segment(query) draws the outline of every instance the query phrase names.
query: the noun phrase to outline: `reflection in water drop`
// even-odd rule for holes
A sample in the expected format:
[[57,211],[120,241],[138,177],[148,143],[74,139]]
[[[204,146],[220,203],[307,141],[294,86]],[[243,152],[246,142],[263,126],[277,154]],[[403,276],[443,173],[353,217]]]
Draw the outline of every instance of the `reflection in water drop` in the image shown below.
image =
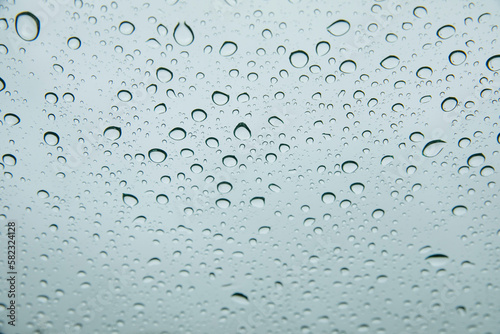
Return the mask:
[[31,41],[35,40],[38,36],[40,31],[40,22],[38,18],[33,14],[29,12],[20,12],[16,17],[15,23],[16,31],[19,37],[26,41]]
[[293,66],[297,68],[301,68],[307,65],[308,61],[309,61],[309,57],[305,51],[299,50],[300,51],[295,51],[290,54],[289,60],[292,66]]
[[338,20],[333,23],[329,26],[327,28],[328,32],[333,35],[336,36],[341,36],[345,34],[349,31],[350,27],[350,23],[348,21],[344,20]]
[[185,23],[178,23],[175,28],[173,33],[174,39],[177,43],[178,44],[182,46],[187,46],[191,44],[194,40],[194,34],[190,26],[188,25],[184,22]]
[[438,155],[442,150],[445,146],[446,142],[442,140],[435,140],[428,142],[425,146],[422,151],[422,154],[426,157],[434,157]]

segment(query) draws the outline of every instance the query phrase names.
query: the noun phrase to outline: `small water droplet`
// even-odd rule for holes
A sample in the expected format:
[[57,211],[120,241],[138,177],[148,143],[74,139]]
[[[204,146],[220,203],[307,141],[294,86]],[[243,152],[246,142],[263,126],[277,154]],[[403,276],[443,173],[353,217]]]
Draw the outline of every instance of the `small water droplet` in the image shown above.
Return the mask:
[[119,26],[119,30],[122,34],[126,35],[130,35],[135,31],[135,27],[131,22],[127,21],[122,21]]
[[321,198],[323,202],[323,203],[328,204],[334,203],[336,196],[331,192],[326,192],[322,194]]
[[68,47],[71,49],[76,50],[80,48],[81,44],[81,42],[79,38],[75,37],[70,37],[67,42]]
[[417,77],[421,78],[422,79],[427,79],[431,77],[433,73],[433,70],[429,67],[425,66],[418,69],[416,73]]
[[263,197],[255,197],[250,200],[251,205],[258,208],[263,208],[265,205],[265,198]]
[[229,95],[219,91],[215,91],[212,95],[212,101],[217,105],[221,106],[227,104],[229,100]]
[[251,138],[251,132],[247,125],[245,123],[241,122],[235,128],[233,132],[234,136],[238,139],[241,140],[245,140]]
[[347,60],[343,62],[342,62],[339,68],[340,71],[347,74],[352,73],[357,69],[357,66],[355,62],[351,60]]
[[457,50],[450,53],[449,57],[449,61],[452,65],[457,66],[458,66],[464,63],[467,58],[465,51]]
[[58,102],[58,96],[54,93],[50,92],[45,94],[45,99],[48,103],[55,104]]
[[456,216],[462,216],[466,214],[468,210],[467,209],[466,207],[462,205],[457,205],[459,206],[455,206],[452,210],[452,213]]
[[169,136],[171,138],[178,141],[183,140],[186,136],[186,132],[183,128],[177,127],[170,131]]
[[439,37],[442,39],[447,39],[453,36],[456,30],[455,29],[452,25],[445,25],[438,29],[437,33],[436,33],[438,37]]
[[327,54],[330,51],[331,47],[329,43],[325,41],[320,41],[316,46],[316,52],[319,56],[323,56]]
[[201,122],[205,120],[207,118],[207,114],[204,110],[200,109],[196,109],[192,111],[191,116],[193,120],[197,122]]
[[456,108],[456,107],[458,104],[458,100],[454,97],[449,97],[444,100],[443,101],[441,105],[441,109],[446,112],[449,112]]
[[358,164],[354,161],[347,161],[343,163],[342,166],[341,165],[343,171],[348,174],[354,173],[358,168]]
[[489,58],[486,63],[487,68],[492,71],[496,71],[495,72],[500,70],[500,55],[496,55]]
[[333,35],[338,37],[343,35],[347,33],[350,29],[350,24],[348,21],[344,20],[337,20],[329,26],[327,28],[328,32]]
[[443,254],[434,254],[429,256],[425,259],[434,267],[441,267],[445,265],[449,262],[449,257]]
[[113,141],[119,139],[121,136],[122,132],[120,127],[112,126],[110,126],[105,129],[103,133],[104,137],[108,139]]
[[156,76],[159,81],[163,83],[166,83],[172,80],[173,77],[173,73],[169,70],[163,67],[159,67],[156,72]]
[[59,137],[56,133],[52,132],[46,132],[44,135],[44,140],[47,145],[54,146],[58,144],[59,142]]
[[301,68],[305,66],[306,66],[309,61],[309,57],[306,52],[302,51],[303,50],[299,50],[291,53],[289,57],[289,60],[292,66],[296,68]]
[[263,226],[259,228],[258,233],[262,235],[267,234],[270,232],[271,228],[268,226]]
[[381,209],[377,209],[372,212],[372,217],[375,219],[379,219],[383,217],[385,213],[385,211]]
[[358,195],[362,193],[364,191],[365,187],[362,183],[354,183],[352,184],[351,184],[350,188],[353,193]]
[[174,29],[173,35],[174,39],[177,43],[178,44],[182,46],[187,46],[194,42],[194,34],[190,26],[188,25],[184,22],[185,23],[178,23]]
[[125,90],[120,90],[117,94],[118,99],[123,102],[128,102],[132,99],[132,95],[129,91]]
[[156,163],[160,163],[164,161],[166,159],[167,155],[168,154],[164,151],[160,149],[156,148],[153,148],[155,149],[151,149],[148,153],[148,158],[149,156],[150,160]]
[[155,257],[153,258],[151,258],[147,263],[148,266],[154,266],[159,265],[161,264],[161,260],[159,258]]

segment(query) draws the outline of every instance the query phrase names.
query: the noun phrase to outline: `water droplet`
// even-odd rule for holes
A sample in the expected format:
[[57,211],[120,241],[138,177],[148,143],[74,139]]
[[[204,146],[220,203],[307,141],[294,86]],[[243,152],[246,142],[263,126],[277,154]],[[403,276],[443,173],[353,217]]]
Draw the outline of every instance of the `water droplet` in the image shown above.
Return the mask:
[[156,199],[157,203],[161,204],[164,205],[162,204],[167,204],[169,201],[169,199],[167,195],[163,194],[158,194],[160,195],[157,195]]
[[356,70],[357,66],[355,62],[351,60],[347,60],[343,62],[342,62],[340,66],[339,65],[339,70],[347,74],[354,72]]
[[224,42],[219,51],[220,55],[225,56],[225,57],[232,56],[238,49],[236,43],[229,41],[225,41],[227,42]]
[[164,161],[166,159],[167,155],[167,153],[160,149],[156,148],[155,149],[151,149],[148,153],[148,158],[149,156],[150,160],[156,163],[160,163]]
[[456,216],[462,216],[466,214],[468,210],[467,209],[466,207],[462,205],[457,205],[459,206],[455,206],[452,210],[452,213]]
[[460,148],[464,148],[468,146],[471,142],[472,141],[468,138],[464,137],[459,140],[458,145]]
[[223,198],[216,200],[216,204],[219,208],[224,209],[228,208],[229,207],[231,203],[228,199]]
[[436,35],[442,39],[447,39],[453,36],[456,30],[455,29],[452,25],[445,25],[438,29],[437,33],[438,34]]
[[122,195],[122,199],[125,204],[131,207],[132,207],[138,204],[139,201],[138,200],[134,195],[123,193]]
[[183,140],[186,136],[186,131],[183,129],[179,127],[172,129],[169,134],[169,137],[173,139],[178,141]]
[[45,100],[49,103],[54,104],[58,102],[58,96],[54,93],[50,92],[46,94],[45,95]]
[[59,137],[56,133],[52,132],[46,132],[44,135],[44,140],[47,145],[54,146],[58,144],[59,142]]
[[120,90],[117,94],[118,99],[123,102],[128,102],[132,99],[132,95],[129,91],[125,90]]
[[16,31],[19,37],[26,41],[31,41],[35,40],[38,36],[40,31],[40,22],[38,18],[33,14],[29,12],[20,12],[16,17],[15,23]]
[[228,182],[221,182],[217,185],[217,189],[221,194],[225,194],[230,192],[233,188],[232,184]]
[[13,155],[9,154],[5,154],[4,156],[3,154],[2,161],[6,164],[4,165],[12,166],[16,165],[17,161],[16,157]]
[[348,21],[344,20],[337,20],[329,26],[327,28],[328,32],[333,35],[339,37],[337,36],[341,36],[345,34],[349,31],[350,27],[350,23]]
[[207,115],[205,111],[201,109],[196,109],[192,111],[191,116],[193,120],[197,122],[201,122],[205,120],[207,117]]
[[456,107],[458,104],[458,100],[454,97],[449,97],[444,100],[443,101],[441,105],[441,109],[446,112],[449,112],[456,108]]
[[205,142],[207,146],[211,148],[215,148],[219,146],[219,142],[216,138],[212,137],[208,138],[207,138]]
[[452,52],[451,52],[449,56],[449,61],[452,65],[457,66],[458,66],[464,63],[467,58],[465,51],[457,50]]
[[227,104],[229,100],[229,95],[219,91],[215,91],[212,95],[212,101],[217,105],[221,106]]
[[336,198],[336,197],[333,193],[329,192],[325,192],[327,193],[322,194],[321,198],[324,204],[330,204],[334,202]]
[[427,10],[426,8],[422,6],[417,6],[419,7],[415,7],[413,11],[414,16],[416,16],[418,18],[422,18],[427,15]]
[[263,197],[255,197],[250,200],[251,205],[258,208],[263,208],[265,205],[265,198]]
[[422,151],[422,154],[426,157],[434,157],[438,155],[442,150],[447,142],[440,140],[433,140],[426,144]]
[[467,161],[468,165],[472,167],[477,167],[483,164],[485,160],[485,156],[481,153],[477,153],[470,156]]
[[75,37],[70,37],[67,42],[68,47],[71,49],[76,50],[80,48],[81,44],[81,42],[79,38]]
[[122,132],[120,127],[113,126],[109,126],[111,127],[106,128],[103,133],[104,137],[108,139],[113,141],[119,139],[121,136]]
[[292,66],[296,68],[301,68],[305,66],[306,66],[309,61],[309,57],[306,52],[302,51],[303,50],[299,50],[291,53],[289,57],[289,60]]
[[397,56],[391,55],[382,60],[380,64],[383,68],[388,69],[392,69],[398,66],[400,61],[400,60]]
[[383,217],[385,213],[385,211],[381,209],[377,209],[372,212],[372,217],[375,219],[379,219]]
[[445,265],[449,262],[449,257],[443,254],[434,254],[429,256],[425,259],[434,267],[441,267]]
[[178,44],[182,46],[187,46],[194,42],[194,34],[190,26],[188,25],[184,22],[185,23],[178,23],[175,28],[173,33],[174,39],[177,43]]
[[20,118],[17,115],[9,113],[4,115],[4,120],[8,125],[13,126],[19,123],[20,122]]
[[159,68],[158,68],[156,72],[156,76],[159,81],[163,83],[166,83],[172,80],[173,76],[173,73],[169,70],[165,68],[161,67]]
[[495,170],[492,166],[484,166],[480,171],[480,175],[484,177],[490,176],[490,175],[494,174]]
[[416,73],[417,77],[418,77],[422,79],[427,79],[431,77],[433,73],[433,70],[429,67],[422,67],[418,69]]
[[500,69],[500,55],[496,55],[489,58],[486,63],[487,68],[492,71],[499,71]]
[[342,166],[341,165],[343,171],[348,174],[354,173],[358,168],[358,164],[354,161],[347,161],[343,163]]
[[275,127],[277,127],[283,125],[284,123],[279,117],[273,116],[268,119],[269,124]]
[[320,41],[316,46],[316,52],[319,56],[323,56],[327,54],[330,51],[331,47],[329,43],[325,41]]
[[147,263],[148,266],[154,266],[159,265],[161,264],[161,260],[160,259],[155,257],[156,258],[151,258]]
[[362,193],[364,191],[365,187],[362,183],[354,183],[352,184],[351,184],[350,188],[353,193],[358,195]]
[[224,165],[224,166],[229,167],[233,167],[237,165],[238,161],[236,157],[232,155],[228,155],[228,156],[223,157],[222,161]]
[[268,234],[270,232],[271,228],[268,226],[263,226],[259,228],[258,233],[262,235]]
[[47,191],[43,190],[39,190],[37,193],[37,196],[42,199],[45,199],[49,197],[49,193]]
[[251,132],[247,125],[245,123],[241,122],[235,128],[233,132],[234,135],[237,139],[244,140],[251,138]]
[[154,112],[158,114],[162,114],[166,112],[167,110],[167,108],[165,104],[163,103],[161,103],[157,105],[154,108]]
[[119,30],[122,34],[126,35],[130,35],[135,31],[135,27],[132,23],[127,21],[122,21],[119,26]]
[[1,77],[0,79],[0,92],[4,90],[6,86],[5,82]]

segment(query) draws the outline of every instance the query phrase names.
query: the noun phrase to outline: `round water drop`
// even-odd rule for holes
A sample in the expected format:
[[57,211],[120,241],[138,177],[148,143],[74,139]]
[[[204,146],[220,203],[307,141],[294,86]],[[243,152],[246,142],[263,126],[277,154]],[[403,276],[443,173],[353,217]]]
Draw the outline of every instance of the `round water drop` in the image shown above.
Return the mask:
[[353,72],[356,70],[357,66],[355,62],[351,60],[347,60],[343,62],[342,62],[340,66],[339,65],[339,70],[344,73],[348,74]]
[[445,265],[449,262],[449,257],[443,254],[434,254],[427,257],[426,258],[426,259],[431,266],[436,267],[441,267]]
[[341,167],[344,172],[348,174],[354,173],[358,168],[358,164],[354,161],[347,161],[343,163]]
[[68,47],[71,49],[76,50],[80,48],[81,44],[81,42],[79,38],[75,37],[70,37],[67,42]]
[[229,100],[229,95],[219,91],[215,91],[212,95],[212,101],[217,105],[221,106],[227,104]]
[[212,137],[208,138],[207,138],[205,142],[207,146],[211,148],[215,148],[219,146],[219,142],[216,138]]
[[158,114],[162,114],[166,112],[167,110],[167,108],[165,104],[163,103],[161,103],[157,105],[154,108],[154,112]]
[[351,184],[350,188],[353,193],[358,195],[362,193],[364,191],[365,187],[362,183],[354,183],[352,184]]
[[470,167],[477,167],[483,164],[485,160],[485,156],[481,153],[471,155],[468,159],[467,162]]
[[122,132],[120,127],[112,126],[105,128],[103,135],[106,138],[113,141],[119,139],[121,136]]
[[328,32],[333,35],[339,37],[337,36],[341,36],[345,34],[349,31],[350,27],[350,23],[348,21],[344,20],[337,20],[329,26],[327,28]]
[[457,205],[459,206],[455,206],[452,210],[452,213],[456,216],[462,216],[466,214],[468,210],[467,209],[466,207],[462,205]]
[[455,29],[452,25],[445,25],[438,29],[437,33],[438,34],[436,35],[442,39],[447,39],[453,36],[456,30]]
[[377,209],[372,212],[372,217],[375,219],[379,219],[383,217],[385,213],[385,211],[381,209]]
[[47,145],[54,146],[58,144],[59,142],[59,137],[56,133],[52,132],[46,132],[44,135],[44,140]]
[[268,119],[268,123],[273,126],[276,127],[283,125],[284,123],[279,117],[273,116]]
[[472,141],[468,138],[464,137],[459,140],[458,145],[460,148],[464,148],[468,146],[471,142]]
[[223,198],[216,200],[216,204],[219,208],[224,209],[228,208],[229,207],[231,203],[228,199]]
[[234,135],[237,139],[244,140],[251,138],[251,132],[247,125],[245,123],[241,122],[235,128],[233,132]]
[[129,91],[125,90],[120,90],[117,94],[118,99],[123,102],[128,102],[132,99],[132,95]]
[[492,166],[484,166],[480,171],[480,175],[484,177],[490,176],[490,175],[494,174],[495,170]]
[[157,195],[156,199],[157,203],[161,204],[164,205],[162,204],[167,204],[169,201],[169,199],[167,195],[163,194],[158,194],[160,195]]
[[148,158],[149,156],[150,160],[156,163],[160,163],[164,161],[166,159],[167,155],[167,153],[160,149],[156,148],[155,149],[151,149],[148,153]]
[[67,102],[74,102],[75,98],[73,94],[69,93],[64,93],[63,96],[63,100]]
[[5,165],[12,166],[16,165],[17,161],[17,160],[15,156],[10,154],[5,154],[4,156],[3,154],[2,161],[3,161]]
[[383,68],[388,69],[392,69],[398,66],[400,62],[400,60],[397,56],[391,55],[382,60],[380,64]]
[[54,93],[50,92],[45,94],[45,100],[49,103],[54,104],[58,102],[58,96]]
[[449,57],[449,61],[452,65],[457,66],[458,66],[464,63],[467,57],[465,52],[460,50],[457,50],[450,53]]
[[159,68],[158,68],[156,72],[156,76],[159,81],[163,83],[166,83],[172,80],[173,76],[173,73],[169,70],[165,68],[161,67]]
[[418,69],[416,73],[417,77],[418,77],[422,79],[427,79],[431,77],[433,73],[433,70],[429,67],[422,67]]
[[16,31],[19,37],[26,41],[31,41],[35,40],[38,36],[40,31],[40,22],[38,18],[33,14],[29,12],[20,12],[16,17],[15,23]]
[[458,100],[454,97],[449,97],[444,100],[443,101],[441,105],[441,109],[446,112],[449,112],[456,108],[456,107],[458,104]]
[[160,259],[155,257],[156,258],[151,258],[147,263],[148,266],[153,266],[160,265],[161,261]]
[[331,48],[329,43],[325,41],[320,41],[316,46],[316,52],[319,56],[323,56],[327,54],[330,50],[330,48]]
[[325,204],[330,204],[334,202],[336,198],[336,196],[331,192],[326,192],[322,194],[321,199]]
[[500,69],[500,55],[496,55],[494,56],[489,58],[486,63],[487,68],[492,71],[499,71]]
[[20,118],[17,115],[9,113],[4,115],[4,119],[5,123],[11,126],[18,124],[20,122]]
[[238,161],[236,157],[232,155],[228,155],[228,156],[223,157],[222,161],[224,165],[224,166],[229,167],[233,167],[237,165]]
[[442,150],[445,146],[446,142],[442,140],[435,140],[428,142],[425,146],[422,151],[422,154],[426,157],[434,157],[438,155]]
[[122,21],[119,26],[119,30],[122,34],[126,35],[130,35],[135,31],[135,27],[132,23],[127,21]]
[[249,301],[247,296],[241,293],[235,293],[231,296],[231,300],[232,300],[237,303],[243,305],[249,305]]
[[260,208],[261,208],[265,206],[265,198],[263,197],[255,197],[250,200],[250,204],[255,207]]
[[225,194],[230,192],[233,188],[232,184],[228,182],[221,182],[217,185],[217,189],[221,194]]
[[172,129],[169,134],[169,137],[177,141],[182,140],[186,137],[186,131],[183,129],[179,127]]
[[185,23],[178,23],[174,29],[173,35],[174,39],[177,43],[178,44],[182,46],[187,46],[191,44],[194,40],[194,34],[190,26],[188,25],[184,22]]
[[309,61],[309,57],[308,57],[307,53],[301,50],[299,50],[291,53],[289,57],[289,62],[290,60],[291,65],[297,68],[301,68],[305,66],[306,66]]
[[37,196],[40,198],[45,199],[49,197],[49,193],[48,192],[44,190],[41,190],[37,192]]
[[139,201],[138,200],[134,195],[123,193],[122,195],[122,199],[125,204],[131,207],[132,207],[138,204]]
[[225,41],[227,42],[224,42],[219,51],[220,55],[225,56],[225,57],[232,56],[238,49],[236,43],[229,41]]
[[205,111],[201,109],[196,109],[192,111],[191,116],[193,120],[197,122],[201,122],[205,120],[207,117],[207,115]]
[[258,233],[262,235],[267,234],[270,232],[271,228],[268,226],[263,226],[259,228]]
[[415,7],[413,11],[414,16],[419,17],[417,18],[422,18],[427,15],[427,10],[426,8],[422,6],[417,6],[419,7]]

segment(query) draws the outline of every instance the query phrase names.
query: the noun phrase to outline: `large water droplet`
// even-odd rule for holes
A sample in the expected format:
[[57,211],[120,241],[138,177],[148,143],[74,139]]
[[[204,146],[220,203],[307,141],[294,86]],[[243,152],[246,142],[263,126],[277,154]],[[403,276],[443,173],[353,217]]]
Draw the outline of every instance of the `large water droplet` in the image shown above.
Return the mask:
[[275,127],[277,127],[283,125],[284,123],[279,117],[273,116],[268,119],[269,124]]
[[467,57],[465,52],[460,50],[457,50],[450,53],[449,57],[449,61],[452,65],[457,66],[458,66],[464,63]]
[[434,157],[438,155],[442,150],[445,146],[446,142],[442,140],[435,140],[428,142],[425,146],[422,151],[422,154],[426,157]]
[[173,73],[169,70],[165,68],[161,67],[159,68],[158,68],[156,72],[156,76],[159,81],[163,83],[166,83],[172,80],[173,76]]
[[4,119],[5,123],[11,126],[18,124],[20,122],[20,118],[17,115],[9,113],[4,115]]
[[258,208],[261,208],[265,206],[265,198],[263,197],[255,197],[250,200],[251,205]]
[[166,159],[167,155],[167,153],[160,149],[156,148],[155,149],[151,149],[148,153],[148,158],[149,156],[150,160],[156,163],[160,163],[164,161]]
[[400,60],[397,56],[391,55],[382,60],[380,64],[383,68],[388,69],[392,69],[398,66],[400,61]]
[[238,50],[236,43],[229,41],[225,41],[227,42],[224,42],[219,51],[219,52],[221,55],[226,57],[231,56]]
[[217,189],[221,194],[225,194],[230,192],[233,188],[232,184],[228,182],[221,182],[217,185]]
[[229,100],[229,95],[219,91],[215,91],[212,95],[212,101],[217,105],[221,106],[227,104]]
[[485,160],[485,156],[481,153],[477,153],[470,156],[467,161],[468,165],[472,167],[477,167],[483,164]]
[[138,204],[139,201],[138,200],[134,195],[123,193],[122,195],[122,199],[125,204],[131,207],[132,207]]
[[25,41],[31,41],[35,40],[38,36],[40,31],[40,22],[38,18],[33,14],[29,12],[21,12],[16,16],[15,25],[17,34]]
[[123,102],[129,102],[132,98],[132,94],[128,91],[126,90],[122,90],[117,93],[117,95],[118,99]]
[[105,129],[103,134],[104,136],[105,137],[110,140],[116,140],[120,138],[122,133],[120,127],[112,126],[109,127]]
[[350,188],[353,193],[358,195],[362,193],[364,191],[365,187],[362,183],[354,183],[352,184],[351,184]]
[[207,117],[207,115],[205,111],[201,109],[196,109],[192,111],[191,116],[193,120],[197,122],[201,122],[205,120]]
[[154,108],[154,112],[158,114],[161,114],[166,112],[167,110],[167,108],[165,104],[163,103],[161,103],[157,105]]
[[4,90],[6,86],[5,82],[1,77],[0,79],[0,92]]
[[343,163],[341,167],[344,172],[350,174],[355,172],[358,168],[358,164],[354,161],[347,161]]
[[452,213],[456,216],[462,216],[466,214],[468,210],[466,209],[468,208],[462,205],[457,205],[459,206],[455,206],[452,210]]
[[54,146],[58,144],[59,142],[59,137],[56,133],[52,132],[46,132],[44,135],[44,140],[47,145]]
[[4,156],[3,154],[2,161],[6,164],[4,165],[12,166],[16,165],[17,161],[17,160],[15,156],[11,154],[5,154]]
[[341,36],[345,34],[349,31],[350,27],[350,23],[348,21],[344,20],[337,20],[329,26],[327,28],[328,32],[333,35],[336,36]]
[[135,31],[135,27],[132,23],[127,21],[122,21],[119,26],[119,30],[122,34],[126,35],[130,35]]
[[422,79],[427,79],[431,77],[433,73],[433,70],[429,67],[422,67],[418,69],[416,73],[417,77],[418,77]]
[[449,262],[449,257],[443,254],[434,254],[429,256],[425,259],[434,267],[441,267],[445,265]]
[[492,71],[499,71],[500,69],[500,55],[496,55],[494,56],[489,58],[486,63],[487,68]]
[[155,257],[156,258],[151,258],[147,263],[148,266],[154,266],[159,265],[161,264],[161,260],[160,259]]
[[71,49],[76,50],[80,48],[81,44],[81,42],[79,38],[75,37],[70,37],[67,42],[68,47]]
[[438,34],[436,35],[442,39],[447,39],[453,36],[456,30],[455,29],[452,25],[445,25],[438,29],[437,33]]
[[247,296],[241,293],[234,293],[231,297],[231,299],[235,302],[239,304],[245,305],[249,305],[249,301]]
[[355,62],[351,60],[347,60],[343,62],[342,62],[340,66],[339,65],[339,70],[344,73],[348,74],[353,72],[356,70],[357,66]]
[[336,198],[336,196],[331,192],[325,192],[327,193],[323,193],[322,197],[321,195],[322,202],[326,204],[330,204],[334,202]]
[[330,50],[330,48],[331,48],[329,43],[325,41],[321,41],[323,42],[319,42],[316,46],[316,52],[319,56],[323,56],[327,54]]
[[235,128],[233,132],[234,135],[237,139],[244,140],[251,138],[251,132],[247,125],[245,123],[241,122]]
[[306,52],[302,51],[303,50],[299,50],[291,53],[289,59],[291,65],[297,68],[301,68],[307,65],[309,58]]
[[169,134],[169,137],[175,140],[183,140],[186,136],[186,131],[183,129],[179,127],[172,129]]
[[267,234],[270,232],[271,228],[268,226],[263,226],[258,229],[258,233],[262,235]]
[[178,23],[175,28],[173,34],[175,40],[179,45],[183,46],[187,46],[191,44],[194,40],[194,34],[190,26],[188,25],[184,22],[185,23]]
[[224,166],[229,167],[233,167],[237,165],[238,161],[236,157],[232,155],[228,155],[228,156],[223,157],[222,161],[224,165]]
[[442,110],[446,112],[449,112],[456,108],[456,107],[458,104],[458,100],[454,97],[449,97],[444,100],[443,101],[441,105]]

